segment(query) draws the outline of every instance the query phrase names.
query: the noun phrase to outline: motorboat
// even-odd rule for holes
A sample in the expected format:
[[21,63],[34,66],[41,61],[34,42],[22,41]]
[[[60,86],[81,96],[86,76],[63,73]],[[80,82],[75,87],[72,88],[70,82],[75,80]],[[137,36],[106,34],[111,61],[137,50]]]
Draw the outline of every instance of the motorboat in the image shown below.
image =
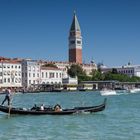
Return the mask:
[[116,95],[117,94],[115,90],[101,90],[100,93],[102,96],[111,95]]

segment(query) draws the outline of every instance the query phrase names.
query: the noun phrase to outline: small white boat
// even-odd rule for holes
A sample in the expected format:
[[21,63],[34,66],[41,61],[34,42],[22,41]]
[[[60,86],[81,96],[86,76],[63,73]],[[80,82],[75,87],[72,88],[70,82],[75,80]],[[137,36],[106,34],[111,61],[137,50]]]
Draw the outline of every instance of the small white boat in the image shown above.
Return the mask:
[[114,90],[102,90],[101,89],[100,94],[104,96],[105,95],[116,95],[116,91]]
[[131,89],[127,92],[132,93],[140,93],[140,88],[133,88],[135,89]]
[[129,91],[127,90],[115,90],[117,94],[126,93]]

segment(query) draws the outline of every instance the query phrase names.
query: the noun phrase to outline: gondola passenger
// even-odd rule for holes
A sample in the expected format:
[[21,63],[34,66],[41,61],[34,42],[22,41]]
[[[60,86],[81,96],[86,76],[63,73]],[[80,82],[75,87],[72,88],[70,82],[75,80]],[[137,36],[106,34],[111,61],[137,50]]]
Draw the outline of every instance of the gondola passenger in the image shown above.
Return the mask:
[[58,103],[56,106],[55,104],[54,110],[55,112],[59,112],[63,110],[62,109],[60,105]]

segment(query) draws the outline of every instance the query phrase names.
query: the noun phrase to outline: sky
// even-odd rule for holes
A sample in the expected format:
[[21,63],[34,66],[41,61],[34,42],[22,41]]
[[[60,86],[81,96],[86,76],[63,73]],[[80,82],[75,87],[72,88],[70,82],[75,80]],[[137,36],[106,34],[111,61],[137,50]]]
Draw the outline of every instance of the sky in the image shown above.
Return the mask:
[[124,65],[130,62],[133,64],[140,64],[140,0],[0,0],[0,56],[8,57],[13,58],[23,58],[40,59],[52,61],[68,61],[68,39],[70,27],[72,22],[74,10],[75,11],[81,28],[83,41],[83,63],[90,63],[91,59],[96,63],[101,62],[108,66],[117,66]]

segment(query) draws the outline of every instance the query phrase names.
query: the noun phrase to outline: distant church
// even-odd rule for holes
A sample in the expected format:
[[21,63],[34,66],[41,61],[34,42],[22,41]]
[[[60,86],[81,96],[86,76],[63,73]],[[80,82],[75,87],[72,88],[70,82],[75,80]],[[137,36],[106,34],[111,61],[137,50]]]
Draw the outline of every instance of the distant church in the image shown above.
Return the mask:
[[71,26],[69,34],[69,62],[77,63],[82,64],[82,39],[80,26],[76,15],[74,11],[74,13],[73,20]]

